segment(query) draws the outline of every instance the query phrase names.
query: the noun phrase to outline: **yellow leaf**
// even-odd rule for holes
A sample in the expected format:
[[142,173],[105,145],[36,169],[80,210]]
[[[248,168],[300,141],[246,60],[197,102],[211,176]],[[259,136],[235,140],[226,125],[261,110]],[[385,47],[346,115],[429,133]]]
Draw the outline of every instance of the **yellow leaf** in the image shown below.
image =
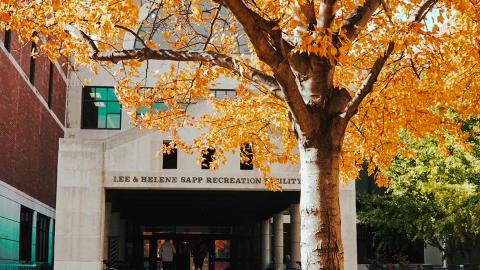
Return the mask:
[[196,17],[201,17],[201,16],[203,12],[202,8],[199,5],[195,4],[192,3],[191,7],[193,15]]
[[444,21],[443,15],[441,14],[437,17],[437,21],[440,23],[443,23]]
[[60,4],[60,0],[52,0],[52,6],[54,11],[56,12],[59,8]]
[[337,52],[337,50],[334,46],[330,46],[329,49],[330,53],[332,56],[336,56]]
[[169,31],[164,31],[162,34],[165,39],[167,39],[171,37],[171,32]]
[[155,49],[159,48],[159,45],[157,44],[152,40],[148,40],[147,42],[146,40],[146,44],[148,48]]
[[8,22],[10,19],[10,14],[7,12],[1,12],[0,15],[0,21]]

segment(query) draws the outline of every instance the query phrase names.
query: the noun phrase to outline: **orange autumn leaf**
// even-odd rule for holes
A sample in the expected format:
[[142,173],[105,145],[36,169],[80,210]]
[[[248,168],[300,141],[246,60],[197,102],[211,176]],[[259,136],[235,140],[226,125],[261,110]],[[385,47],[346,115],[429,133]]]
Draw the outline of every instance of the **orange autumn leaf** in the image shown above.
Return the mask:
[[52,7],[54,11],[57,11],[59,8],[60,4],[60,0],[52,0]]

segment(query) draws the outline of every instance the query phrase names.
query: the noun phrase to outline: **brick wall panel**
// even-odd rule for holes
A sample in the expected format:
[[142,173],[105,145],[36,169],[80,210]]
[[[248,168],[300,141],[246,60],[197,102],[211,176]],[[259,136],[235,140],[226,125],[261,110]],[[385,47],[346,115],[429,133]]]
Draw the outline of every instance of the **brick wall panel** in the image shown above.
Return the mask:
[[45,196],[43,199],[46,203],[53,206],[55,205],[56,185],[58,145],[58,140],[54,138],[63,137],[63,132],[62,130],[49,114],[43,113],[41,121],[40,144],[40,152],[38,158],[41,160],[39,170],[42,172],[40,180],[40,194],[49,194],[49,196]]
[[15,83],[15,73],[16,73],[8,63],[9,61],[6,55],[0,52],[0,63],[7,63],[5,64],[0,64],[0,73],[6,76],[0,76],[0,180],[11,179],[13,174],[13,161],[14,157],[12,156],[15,143],[15,117],[18,101],[18,90],[19,86]]
[[58,70],[55,67],[53,76],[52,99],[52,109],[62,123],[65,123],[65,115],[66,93],[66,85]]
[[10,52],[16,60],[17,62],[21,67],[25,74],[29,77],[30,67],[30,58],[32,47],[31,43],[29,42],[25,43],[24,40],[21,44],[18,38],[18,35],[14,32],[12,32],[11,37],[11,47]]
[[37,57],[35,61],[35,79],[34,84],[37,89],[38,89],[45,101],[48,101],[48,91],[50,67],[50,62],[49,60],[46,56],[42,55],[38,57]]
[[[4,53],[0,51],[0,101],[0,180],[5,182],[41,201],[53,207],[55,206],[56,181],[56,173],[58,149],[58,139],[63,136],[63,131],[51,115],[38,99]],[[57,110],[64,110],[65,105],[56,104]],[[57,86],[65,92],[65,84]],[[38,76],[49,76],[40,72]],[[20,54],[17,59],[24,59]]]
[[40,127],[40,121],[41,107],[37,105],[36,97],[32,91],[27,91],[27,89],[20,89],[19,104],[16,114],[15,141],[15,147],[14,152],[15,156],[14,163],[14,177],[15,181],[21,190],[29,190],[37,199],[39,196],[39,174],[40,174],[37,156],[40,151],[39,147]]
[[60,65],[65,76],[68,74],[68,69],[69,69],[68,65],[68,61],[66,57],[61,57],[57,59],[57,61]]

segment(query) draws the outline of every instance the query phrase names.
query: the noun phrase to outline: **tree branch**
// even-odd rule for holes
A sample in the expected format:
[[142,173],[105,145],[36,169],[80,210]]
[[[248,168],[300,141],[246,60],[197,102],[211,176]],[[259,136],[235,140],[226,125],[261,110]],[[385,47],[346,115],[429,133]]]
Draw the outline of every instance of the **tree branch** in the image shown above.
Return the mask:
[[89,45],[94,52],[93,55],[95,55],[99,53],[99,50],[93,39],[83,31],[81,30],[79,30],[79,31],[84,39],[86,39]]
[[317,20],[315,15],[315,11],[314,4],[312,0],[307,0],[303,2],[301,1],[299,1],[300,11],[303,13],[307,20],[309,30],[313,30],[313,29],[317,22],[316,23]]
[[288,42],[282,39],[280,30],[274,30],[272,29],[277,22],[273,21],[268,21],[247,7],[243,1],[221,0],[213,0],[214,2],[225,5],[232,13],[241,25],[253,46],[259,59],[269,65],[274,73],[274,76],[279,85],[288,108],[294,120],[299,126],[302,132],[311,132],[311,118],[307,107],[303,100],[290,64],[285,56],[288,52]]
[[126,27],[119,25],[115,24],[114,26],[117,28],[124,30],[130,33],[137,39],[141,42],[144,47],[148,47],[147,46],[143,39],[136,33],[132,30]]
[[135,59],[139,61],[152,60],[165,60],[187,62],[207,62],[214,65],[228,69],[248,80],[263,86],[272,91],[281,89],[273,76],[268,75],[261,71],[238,61],[229,56],[209,51],[205,52],[183,51],[177,51],[162,49],[154,50],[147,48],[137,49],[108,52],[103,52],[91,55],[93,60],[117,63],[124,60],[131,60]]
[[[275,48],[273,44],[270,41],[268,37],[273,38],[270,34],[272,33],[272,27],[269,22],[250,9],[241,1],[224,1],[223,3],[232,13],[241,25],[242,25],[245,32],[249,38],[259,58],[270,66],[277,65],[282,61],[282,57],[277,52],[281,48]],[[268,36],[264,34],[268,34]]]
[[367,77],[360,88],[352,99],[347,105],[343,112],[340,116],[348,120],[355,114],[360,104],[366,96],[372,89],[374,84],[377,80],[379,74],[388,58],[393,51],[394,47],[394,42],[390,41],[388,45],[387,49],[383,55],[378,57],[376,60]]
[[208,37],[203,48],[203,50],[206,50],[211,39],[214,31],[214,26],[217,20],[221,10],[222,5],[219,4],[216,10],[215,16],[214,17],[210,25],[210,28]]
[[[321,28],[330,28],[332,24],[335,17],[335,10],[336,0],[321,0],[319,6],[319,11],[318,26]],[[313,1],[310,1],[313,10]]]
[[298,126],[303,134],[310,134],[313,130],[312,119],[308,109],[304,102],[296,83],[295,76],[290,66],[287,62],[282,62],[277,66],[273,69],[274,75],[276,80],[279,84],[283,93],[285,102],[292,117],[294,121]]
[[[366,96],[372,90],[373,86],[377,79],[379,74],[388,58],[393,51],[395,45],[392,39],[388,45],[387,49],[383,55],[377,58],[366,79],[359,90],[357,91],[355,95],[345,108],[343,112],[340,116],[348,120],[356,113],[360,104]],[[422,4],[418,6],[417,11],[413,14],[413,18],[411,23],[416,23],[420,22],[433,7],[438,0],[425,0]]]
[[361,30],[368,22],[373,14],[376,10],[381,4],[382,0],[366,0],[362,6],[358,6],[349,14],[341,25],[340,32],[344,32],[348,39],[352,41],[356,38]]
[[413,21],[415,22],[419,22],[424,19],[424,18],[428,12],[432,9],[437,2],[439,0],[428,0],[423,3],[423,4],[419,6],[414,14]]

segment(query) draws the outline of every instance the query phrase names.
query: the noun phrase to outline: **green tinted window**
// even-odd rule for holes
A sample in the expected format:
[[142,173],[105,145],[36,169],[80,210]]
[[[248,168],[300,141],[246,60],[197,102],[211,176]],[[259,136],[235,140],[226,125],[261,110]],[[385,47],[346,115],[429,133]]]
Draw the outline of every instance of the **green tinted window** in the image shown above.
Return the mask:
[[121,129],[121,105],[118,101],[113,87],[85,87],[83,91],[82,114],[82,129]]
[[[168,108],[165,104],[160,102],[157,102],[152,105],[152,106],[155,111],[163,111],[168,110]],[[142,107],[138,110],[137,111],[137,115],[139,115],[147,113],[149,111],[146,107]]]

